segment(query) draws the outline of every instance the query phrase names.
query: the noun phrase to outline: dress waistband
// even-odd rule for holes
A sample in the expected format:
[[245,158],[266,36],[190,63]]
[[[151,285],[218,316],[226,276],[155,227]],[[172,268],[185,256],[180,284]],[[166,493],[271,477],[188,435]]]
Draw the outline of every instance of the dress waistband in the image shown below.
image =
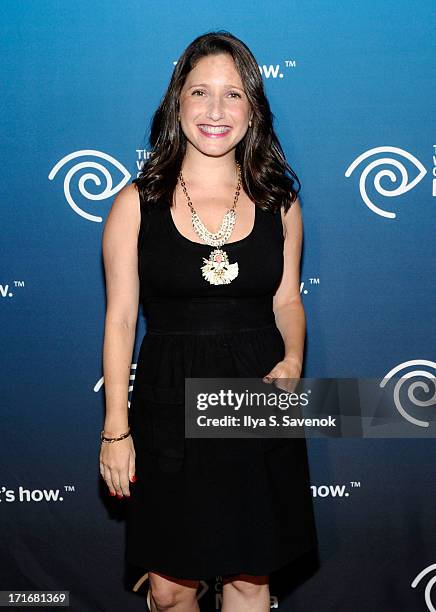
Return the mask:
[[272,304],[272,294],[267,296],[244,298],[202,298],[149,298],[145,304],[145,310],[147,321],[147,333],[165,334],[180,333],[218,333],[255,330],[276,325]]

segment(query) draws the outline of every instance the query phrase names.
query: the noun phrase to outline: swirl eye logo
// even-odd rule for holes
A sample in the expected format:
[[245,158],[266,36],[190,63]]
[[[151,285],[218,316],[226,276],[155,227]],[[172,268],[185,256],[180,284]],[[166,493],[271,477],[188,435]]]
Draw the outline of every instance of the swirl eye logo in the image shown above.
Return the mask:
[[[430,393],[430,387],[428,383],[423,380],[417,380],[412,382],[407,391],[407,396],[411,403],[416,406],[425,407],[436,405],[436,382],[435,375],[425,370],[419,369],[403,373],[394,388],[394,402],[398,411],[406,420],[415,425],[422,427],[429,427],[430,423],[428,421],[420,420],[412,416],[403,408],[400,398],[400,393],[403,386],[407,380],[417,377],[426,378],[430,380],[433,387],[433,396],[426,400],[419,400],[414,394],[416,389],[422,389],[426,394]],[[383,388],[391,378],[403,369],[414,366],[428,367],[436,370],[436,362],[428,360],[412,360],[399,364],[389,371],[380,383],[380,387]]]
[[[100,391],[104,384],[104,376],[102,376],[97,382],[94,386],[93,391],[96,393]],[[135,375],[136,371],[137,363],[132,363],[131,366],[131,371],[129,377],[130,382],[135,380]],[[133,383],[129,384],[128,391],[130,394],[133,389]],[[128,400],[128,408],[130,408],[130,400]],[[132,372],[133,369],[133,374]]]
[[[67,202],[76,213],[89,221],[102,222],[102,217],[90,214],[79,207],[74,200],[70,188],[72,179],[76,174],[84,169],[93,169],[93,171],[84,173],[79,179],[77,184],[80,194],[89,200],[97,201],[106,199],[114,195],[123,188],[131,176],[124,166],[117,160],[113,157],[105,153],[95,150],[81,150],[72,153],[66,156],[56,163],[48,175],[49,180],[53,180],[60,169],[70,161],[77,158],[93,156],[109,162],[122,173],[123,178],[119,184],[114,187],[111,174],[103,163],[89,160],[77,163],[69,169],[64,180],[64,192]],[[104,190],[100,193],[96,194],[90,193],[86,188],[85,182],[91,179],[99,188],[102,184],[100,176],[95,171],[101,172],[105,180]]]
[[[424,594],[426,604],[429,612],[436,612],[436,609],[433,604],[431,600],[431,590],[436,582],[436,575],[429,580],[426,586]],[[411,588],[416,588],[422,578],[428,574],[433,570],[436,570],[436,564],[432,564],[425,568],[416,576],[411,584]]]
[[401,183],[394,189],[390,191],[385,189],[381,185],[381,180],[385,177],[389,178],[393,184],[397,181],[397,175],[393,170],[385,168],[378,171],[374,176],[373,185],[378,193],[387,197],[395,197],[401,195],[414,188],[416,184],[420,182],[427,172],[421,162],[407,151],[398,147],[388,146],[384,146],[371,149],[361,154],[350,164],[345,173],[345,177],[349,178],[357,166],[363,161],[374,155],[389,153],[393,153],[403,157],[410,161],[418,169],[418,174],[409,184],[407,170],[402,162],[392,157],[385,157],[377,158],[366,166],[360,175],[359,184],[359,188],[362,199],[369,209],[381,216],[392,219],[396,217],[396,213],[384,210],[374,204],[370,199],[367,192],[367,178],[371,171],[379,166],[387,164],[397,169],[401,176]]

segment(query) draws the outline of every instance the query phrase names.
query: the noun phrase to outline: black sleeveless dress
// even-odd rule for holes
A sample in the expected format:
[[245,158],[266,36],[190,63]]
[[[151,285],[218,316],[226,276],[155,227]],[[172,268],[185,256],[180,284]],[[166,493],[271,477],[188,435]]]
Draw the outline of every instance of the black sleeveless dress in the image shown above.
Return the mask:
[[212,247],[189,240],[178,231],[168,207],[149,208],[141,200],[141,225],[138,240],[138,266],[140,282],[140,298],[146,318],[146,332],[140,346],[128,417],[136,454],[136,483],[130,485],[131,497],[126,502],[126,537],[125,560],[146,570],[186,579],[205,579],[239,573],[254,575],[270,574],[316,546],[317,542],[305,439],[242,438],[238,439],[196,439],[184,437],[184,377],[264,377],[284,355],[284,342],[275,322],[271,303],[283,272],[283,239],[281,215],[267,212],[256,206],[254,228],[247,237],[224,245],[231,263],[238,261],[239,275],[228,285],[211,285],[202,275],[203,257],[208,258]]

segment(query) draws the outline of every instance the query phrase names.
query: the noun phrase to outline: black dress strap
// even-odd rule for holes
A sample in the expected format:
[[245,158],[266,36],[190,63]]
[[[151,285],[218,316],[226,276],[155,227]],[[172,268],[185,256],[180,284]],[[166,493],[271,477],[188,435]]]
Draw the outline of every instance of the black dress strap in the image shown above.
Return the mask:
[[273,213],[271,214],[273,214],[277,229],[281,238],[284,239],[284,229],[282,220],[281,215],[281,208],[279,208]]
[[137,248],[139,252],[143,244],[145,238],[148,233],[149,228],[150,224],[150,211],[143,200],[142,194],[139,185],[139,179],[137,178],[132,180],[138,190],[140,206],[140,214],[141,218],[140,223],[140,227],[138,235],[138,239]]

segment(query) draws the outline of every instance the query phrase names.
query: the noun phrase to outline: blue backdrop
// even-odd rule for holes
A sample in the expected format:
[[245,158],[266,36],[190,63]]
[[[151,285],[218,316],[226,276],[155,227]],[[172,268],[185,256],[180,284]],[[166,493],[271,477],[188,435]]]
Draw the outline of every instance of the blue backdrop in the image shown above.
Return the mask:
[[[99,435],[103,420],[102,355],[105,303],[101,242],[102,227],[116,193],[135,176],[149,151],[148,128],[180,53],[193,38],[209,30],[227,29],[248,44],[257,59],[275,118],[275,127],[289,161],[301,180],[304,235],[301,288],[307,319],[305,377],[384,377],[395,367],[416,379],[420,370],[436,372],[435,248],[436,184],[434,37],[436,23],[434,1],[372,0],[356,3],[317,0],[213,2],[185,1],[76,2],[6,0],[1,3],[2,99],[1,263],[0,294],[3,345],[0,497],[1,527],[0,589],[70,589],[72,610],[84,612],[144,609],[142,575],[124,564],[123,502],[110,499],[98,471]],[[281,585],[271,585],[272,605],[286,611],[435,611],[436,558],[435,502],[436,448],[432,439],[324,440],[308,441],[312,484],[320,544],[320,566],[296,570],[292,593],[280,598]],[[219,609],[220,579],[204,586],[200,596],[202,610]],[[140,318],[134,359],[147,326]],[[417,407],[420,416],[433,409]]]

